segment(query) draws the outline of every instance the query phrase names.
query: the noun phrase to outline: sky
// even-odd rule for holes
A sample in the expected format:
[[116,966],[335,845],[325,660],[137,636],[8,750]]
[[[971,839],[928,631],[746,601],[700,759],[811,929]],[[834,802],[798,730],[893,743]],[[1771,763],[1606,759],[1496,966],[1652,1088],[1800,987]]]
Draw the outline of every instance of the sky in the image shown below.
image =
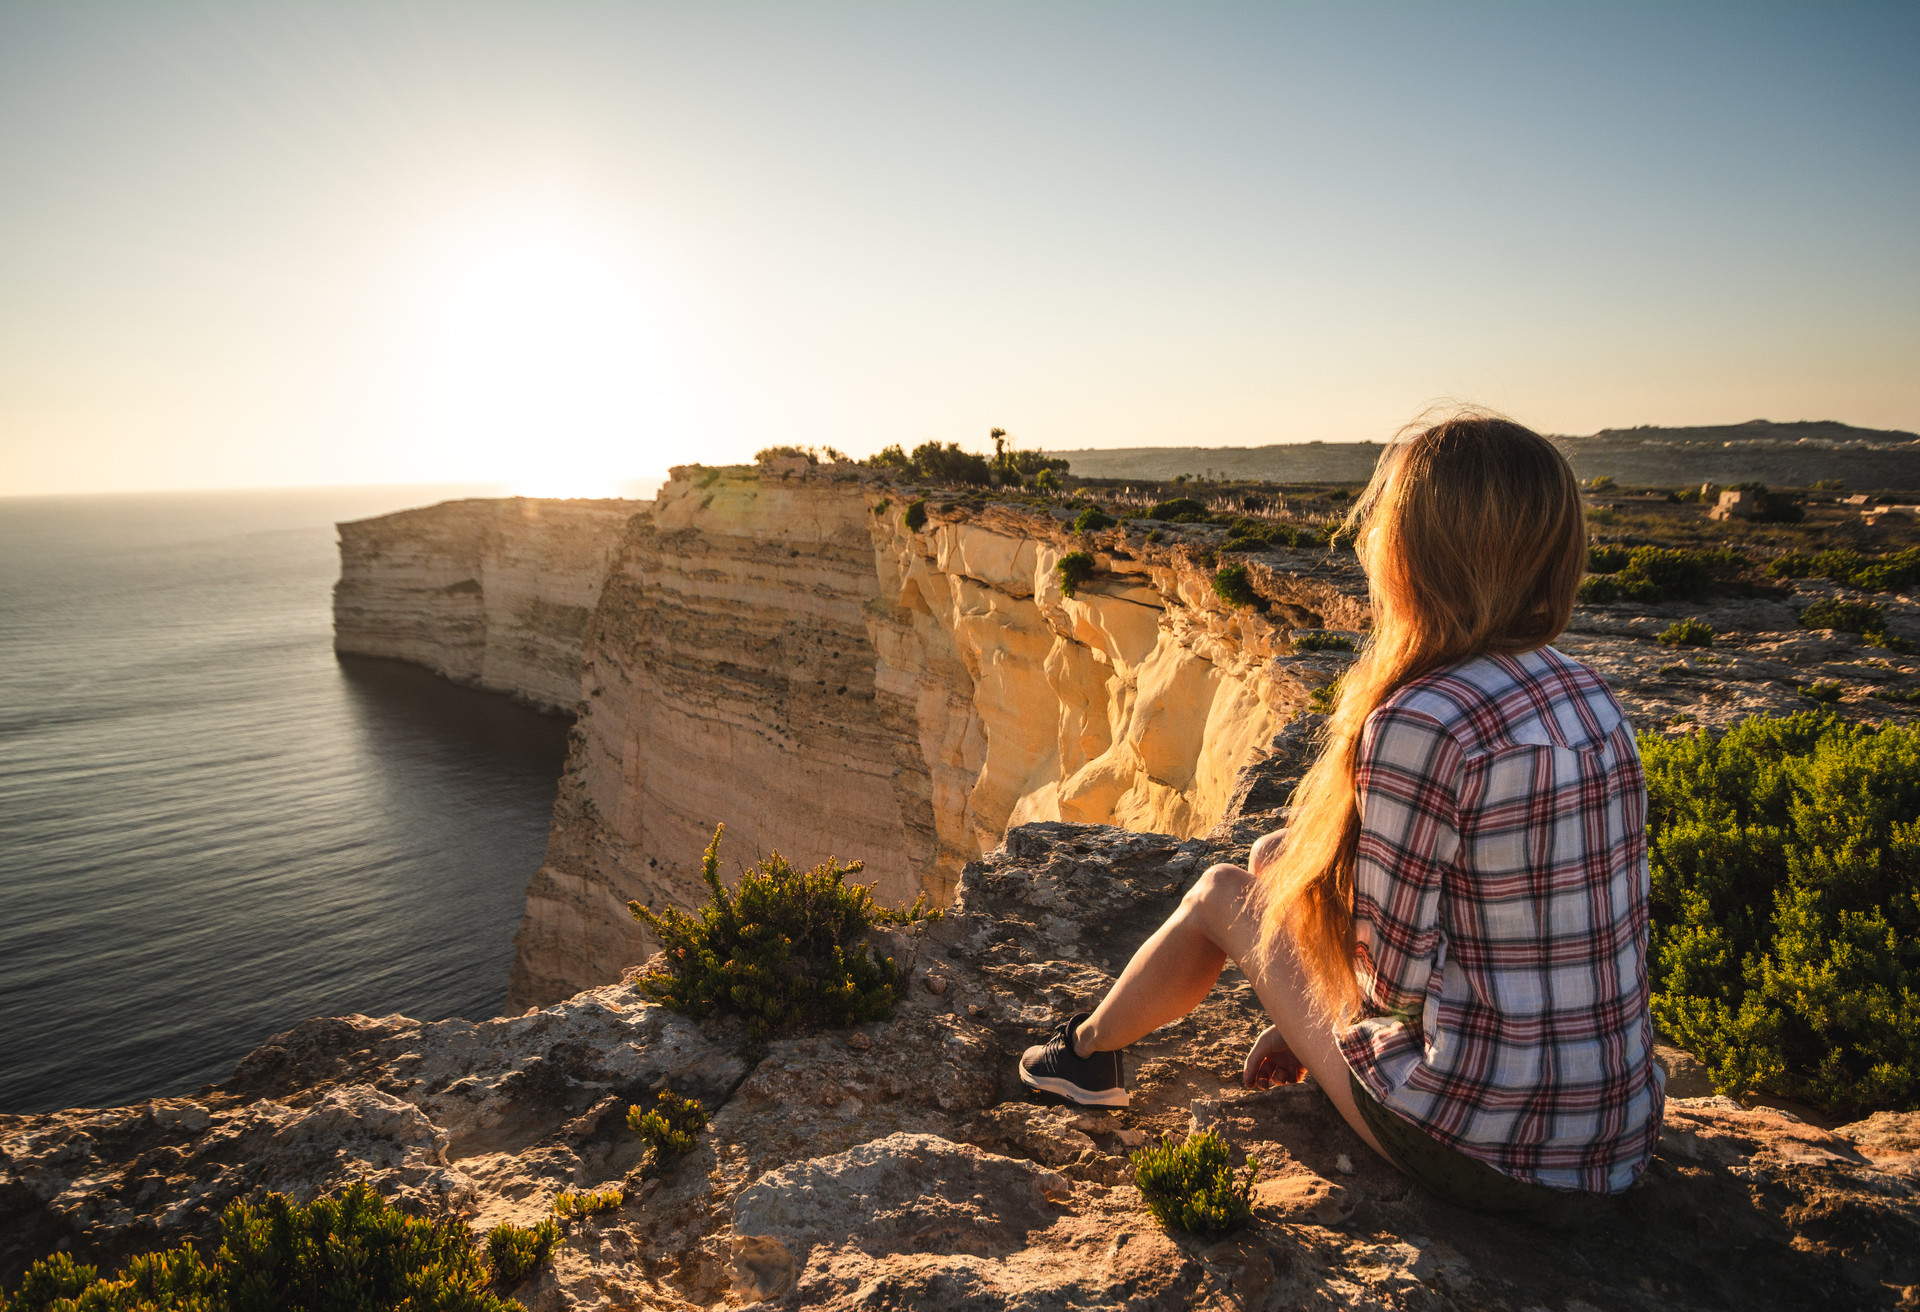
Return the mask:
[[1630,425],[1817,419],[1920,430],[1920,4],[1618,3],[806,3],[102,4],[0,1],[0,495],[262,486],[484,481],[540,494],[605,494],[683,462],[738,462],[768,444],[829,444],[855,455],[936,439],[982,448],[991,425],[1036,448],[1381,440],[1433,403],[1476,401],[1554,434]]

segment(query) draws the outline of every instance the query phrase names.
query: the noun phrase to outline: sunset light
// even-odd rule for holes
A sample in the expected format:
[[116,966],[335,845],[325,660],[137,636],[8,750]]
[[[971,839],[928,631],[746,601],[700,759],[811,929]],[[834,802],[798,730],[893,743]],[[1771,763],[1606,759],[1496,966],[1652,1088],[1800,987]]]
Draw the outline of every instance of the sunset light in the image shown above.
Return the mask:
[[674,414],[657,326],[650,321],[641,283],[607,236],[573,213],[532,207],[486,218],[456,230],[429,258],[423,291],[417,400],[423,441],[438,449],[447,466],[471,471],[473,477],[504,482],[516,494],[549,496],[618,495],[622,478],[663,465]]

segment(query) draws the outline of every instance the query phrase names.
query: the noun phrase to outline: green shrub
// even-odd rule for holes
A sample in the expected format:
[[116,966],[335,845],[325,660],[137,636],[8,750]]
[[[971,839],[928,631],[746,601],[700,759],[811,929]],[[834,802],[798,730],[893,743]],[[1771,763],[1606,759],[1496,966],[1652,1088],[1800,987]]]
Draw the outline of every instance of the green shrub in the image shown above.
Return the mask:
[[1891,687],[1884,687],[1875,690],[1873,696],[1880,701],[1892,704],[1920,704],[1920,688],[1907,689],[1903,690]]
[[1081,511],[1073,521],[1071,527],[1073,532],[1080,533],[1096,531],[1114,526],[1117,522],[1114,518],[1095,507],[1090,507]]
[[882,498],[872,509],[871,513],[875,516],[881,516],[886,512],[890,505],[890,498]]
[[1061,491],[1063,484],[1059,473],[1053,469],[1044,469],[1034,476],[1034,485],[1037,491],[1049,494],[1056,494]]
[[1844,685],[1836,681],[1816,681],[1798,689],[1801,695],[1818,703],[1828,704],[1840,701],[1845,693]]
[[907,530],[916,532],[923,528],[927,521],[927,498],[920,497],[910,501],[903,514],[902,523]]
[[1626,548],[1615,546],[1590,546],[1588,552],[1588,571],[1594,574],[1611,574],[1619,571],[1627,565],[1630,553]]
[[1071,552],[1062,557],[1055,567],[1060,577],[1062,593],[1067,597],[1074,597],[1079,586],[1091,579],[1097,570],[1093,556],[1085,552]]
[[1164,1225],[1200,1235],[1224,1234],[1249,1226],[1253,1218],[1251,1199],[1258,1162],[1250,1157],[1244,1176],[1237,1182],[1230,1167],[1227,1144],[1212,1130],[1192,1135],[1181,1145],[1165,1144],[1140,1150],[1131,1156],[1135,1182],[1151,1214]]
[[1704,1061],[1721,1091],[1799,1098],[1841,1116],[1920,1106],[1920,822],[1920,728],[1852,726],[1825,712],[1747,719],[1721,735],[1641,738],[1647,773],[1653,908],[1653,1011],[1658,1024]]
[[962,450],[957,443],[928,442],[917,446],[910,457],[912,471],[920,477],[936,483],[985,486],[991,482],[993,470],[987,457]]
[[1676,621],[1658,635],[1655,641],[1668,646],[1684,646],[1705,647],[1710,646],[1715,636],[1715,629],[1698,618],[1694,617]]
[[1806,607],[1799,616],[1799,623],[1803,628],[1837,630],[1857,634],[1882,633],[1886,630],[1883,610],[1876,604],[1823,598]]
[[[555,1216],[564,1220],[569,1220],[615,1210],[624,1205],[626,1193],[618,1187],[599,1191],[563,1190],[554,1197],[552,1207]],[[634,1109],[629,1109],[629,1124],[632,1125]]]
[[1344,635],[1324,632],[1305,632],[1292,637],[1292,645],[1295,651],[1304,652],[1351,652],[1355,650],[1354,643]]
[[1914,650],[1912,642],[1884,632],[1874,632],[1862,635],[1862,641],[1864,645],[1900,653],[1910,654]]
[[1162,540],[1164,536],[1162,530],[1155,528],[1147,532],[1146,541],[1149,543],[1156,543]]
[[1745,560],[1731,550],[1695,551],[1653,547],[1638,547],[1627,553],[1623,563],[1616,563],[1618,548],[1589,548],[1589,567],[1594,570],[1597,553],[1601,563],[1617,565],[1612,572],[1592,572],[1581,584],[1577,598],[1584,604],[1605,604],[1618,600],[1651,604],[1671,600],[1696,598],[1712,592],[1720,577],[1743,568]]
[[1577,599],[1581,604],[1599,605],[1608,604],[1618,600],[1619,590],[1613,578],[1609,575],[1597,574],[1584,578],[1578,588]]
[[363,1183],[303,1205],[273,1193],[258,1203],[234,1202],[221,1215],[219,1245],[206,1260],[190,1245],[134,1257],[114,1276],[102,1279],[96,1267],[76,1263],[64,1252],[32,1264],[12,1298],[0,1298],[4,1312],[368,1312],[443,1310],[447,1312],[508,1312],[521,1306],[487,1291],[488,1276],[467,1226],[457,1221],[431,1221],[399,1212]]
[[654,1152],[657,1160],[681,1156],[692,1150],[699,1132],[706,1128],[708,1121],[704,1108],[697,1100],[679,1097],[665,1088],[658,1093],[654,1107],[644,1111],[638,1106],[629,1107],[626,1119],[628,1124]]
[[1920,546],[1869,559],[1852,548],[1834,548],[1814,554],[1803,552],[1788,552],[1770,562],[1766,572],[1775,578],[1799,578],[1824,577],[1842,585],[1864,591],[1899,591],[1920,581]]
[[547,1219],[530,1228],[503,1222],[490,1229],[485,1240],[488,1263],[496,1280],[510,1287],[521,1283],[536,1267],[549,1260],[553,1249],[562,1240],[559,1228],[553,1220]]
[[1156,504],[1148,513],[1148,518],[1159,521],[1177,523],[1210,523],[1211,517],[1204,504],[1197,500],[1183,497],[1166,500]]
[[1309,697],[1308,708],[1311,713],[1326,715],[1331,715],[1337,705],[1341,689],[1341,680],[1337,679],[1330,683],[1313,689]]
[[1258,604],[1261,599],[1249,580],[1246,565],[1234,564],[1218,569],[1212,577],[1212,590],[1221,600],[1234,607],[1250,607]]
[[1228,536],[1220,550],[1228,552],[1258,552],[1280,547],[1291,547],[1307,549],[1323,546],[1326,542],[1310,529],[1303,529],[1290,524],[1260,521],[1242,517],[1233,519],[1229,525]]
[[712,900],[694,916],[671,907],[661,914],[629,901],[629,911],[652,931],[666,956],[666,969],[640,978],[638,988],[656,1001],[698,1019],[715,1014],[740,1016],[754,1039],[830,1025],[847,1025],[890,1015],[897,996],[898,971],[891,958],[877,959],[861,937],[876,924],[939,917],[926,910],[924,896],[910,908],[886,909],[875,904],[870,887],[845,882],[864,867],[858,861],[842,867],[833,858],[805,872],[796,871],[776,851],[744,873],[731,894],[719,879],[720,826],[703,856],[702,874]]

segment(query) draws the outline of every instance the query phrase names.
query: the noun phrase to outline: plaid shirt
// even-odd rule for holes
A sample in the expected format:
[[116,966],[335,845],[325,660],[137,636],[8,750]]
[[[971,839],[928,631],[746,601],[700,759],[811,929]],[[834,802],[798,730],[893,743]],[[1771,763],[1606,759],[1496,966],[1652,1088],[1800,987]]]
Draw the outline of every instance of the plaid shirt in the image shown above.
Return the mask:
[[1355,872],[1356,971],[1364,998],[1359,1021],[1339,1035],[1346,1062],[1380,1101],[1446,1144],[1519,1180],[1565,1189],[1620,1192],[1643,1171],[1655,1147],[1664,1105],[1664,1080],[1653,1060],[1647,969],[1649,885],[1645,831],[1646,789],[1633,733],[1617,700],[1593,671],[1549,647],[1517,656],[1483,656],[1419,677],[1392,695],[1366,721],[1356,782],[1361,821]]

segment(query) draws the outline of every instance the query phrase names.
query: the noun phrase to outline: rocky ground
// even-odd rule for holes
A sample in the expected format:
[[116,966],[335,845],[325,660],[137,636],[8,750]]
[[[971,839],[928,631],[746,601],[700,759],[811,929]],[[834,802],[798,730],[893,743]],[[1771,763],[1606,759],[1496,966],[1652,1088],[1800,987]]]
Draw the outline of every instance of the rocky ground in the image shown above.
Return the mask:
[[[309,1021],[268,1042],[202,1095],[108,1110],[0,1117],[0,1284],[55,1248],[97,1261],[207,1233],[226,1201],[272,1189],[306,1196],[362,1177],[409,1207],[489,1224],[542,1218],[560,1188],[625,1184],[624,1207],[572,1225],[554,1263],[513,1292],[531,1308],[1130,1308],[1708,1309],[1920,1307],[1920,1114],[1885,1115],[1831,1132],[1715,1097],[1673,1099],[1658,1159],[1630,1193],[1529,1222],[1488,1218],[1441,1204],[1375,1159],[1309,1084],[1252,1094],[1236,1084],[1245,1048],[1264,1023],[1247,983],[1231,968],[1202,1009],[1131,1051],[1132,1108],[1086,1114],[1024,1102],[1013,1072],[1016,1053],[1108,984],[1129,954],[1211,861],[1236,858],[1272,818],[1248,813],[1195,840],[1056,822],[1017,827],[989,858],[969,865],[946,918],[883,936],[910,983],[893,1019],[742,1052],[722,1028],[696,1026],[615,983],[522,1016],[480,1022],[351,1017]],[[1257,1224],[1223,1241],[1167,1233],[1149,1217],[1128,1178],[1128,1151],[1209,1126],[1259,1165]],[[624,1111],[660,1086],[702,1099],[713,1118],[694,1151],[649,1179]],[[1298,742],[1282,741],[1265,775],[1249,775],[1237,806],[1257,813],[1297,758]]]

